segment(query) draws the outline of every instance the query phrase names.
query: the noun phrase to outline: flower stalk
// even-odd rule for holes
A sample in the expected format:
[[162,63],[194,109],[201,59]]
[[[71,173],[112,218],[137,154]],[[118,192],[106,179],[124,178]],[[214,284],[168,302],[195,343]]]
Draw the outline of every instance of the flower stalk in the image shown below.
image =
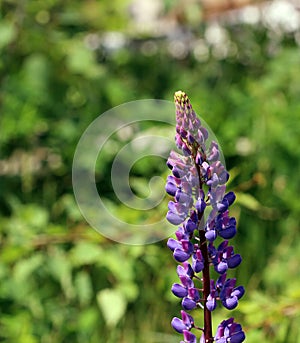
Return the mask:
[[204,233],[201,229],[199,233],[200,237],[200,247],[201,251],[204,261],[204,267],[202,272],[203,276],[202,280],[203,284],[203,288],[204,310],[204,325],[203,329],[204,337],[206,342],[212,341],[213,334],[212,331],[212,320],[211,311],[209,311],[206,305],[207,300],[210,293],[210,275],[209,262],[207,245],[206,238]]
[[[175,141],[182,154],[171,151],[167,164],[173,173],[167,179],[166,192],[173,197],[168,206],[167,218],[170,223],[179,226],[175,234],[177,239],[169,238],[167,245],[173,253],[174,259],[178,262],[177,271],[180,283],[175,283],[172,287],[173,294],[181,299],[181,318],[174,317],[171,323],[174,329],[183,335],[184,343],[196,343],[197,339],[194,330],[200,330],[202,334],[200,342],[205,343],[215,342],[220,343],[232,342],[239,343],[244,341],[245,335],[240,325],[234,322],[233,318],[222,321],[218,327],[216,335],[213,337],[211,312],[216,308],[218,300],[226,309],[233,309],[238,305],[238,301],[244,294],[243,286],[235,287],[236,279],[227,277],[227,271],[236,267],[241,263],[241,256],[234,253],[233,247],[229,245],[229,240],[236,235],[236,219],[229,216],[229,208],[235,200],[235,196],[233,192],[226,193],[226,184],[229,174],[220,160],[220,151],[217,143],[213,141],[208,145],[209,134],[194,111],[186,94],[179,90],[174,96],[176,108],[176,132]],[[196,326],[193,317],[188,313],[199,308],[203,309],[203,327]],[[220,275],[217,280],[213,280],[210,273],[211,267]],[[219,246],[215,246],[219,240]]]

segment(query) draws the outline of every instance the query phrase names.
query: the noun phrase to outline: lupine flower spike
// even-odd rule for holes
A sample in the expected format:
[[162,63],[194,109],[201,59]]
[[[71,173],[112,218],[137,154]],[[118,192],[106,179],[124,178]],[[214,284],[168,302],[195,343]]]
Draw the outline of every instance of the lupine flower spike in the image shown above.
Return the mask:
[[[229,174],[220,160],[220,151],[217,143],[213,141],[208,145],[208,132],[194,112],[187,95],[181,91],[177,91],[174,96],[176,108],[176,132],[175,141],[182,154],[171,151],[167,164],[173,173],[167,178],[166,191],[173,199],[168,206],[167,220],[178,227],[176,234],[176,239],[170,238],[167,244],[178,264],[177,271],[179,281],[172,286],[172,293],[181,300],[181,318],[174,317],[170,323],[176,331],[184,336],[182,343],[197,343],[196,330],[202,331],[200,343],[209,343],[213,342],[222,343],[242,343],[245,339],[245,335],[240,324],[235,323],[233,317],[222,321],[217,328],[217,332],[213,336],[211,312],[216,308],[218,301],[228,310],[235,309],[244,293],[244,286],[236,286],[236,278],[227,278],[227,272],[240,264],[242,260],[241,256],[235,253],[228,241],[236,235],[236,219],[229,216],[229,208],[235,200],[235,193],[226,191],[226,184]],[[203,309],[204,316],[203,327],[196,327],[193,316],[188,312],[196,309]],[[210,276],[210,269],[214,269],[220,276],[214,281]],[[211,209],[205,220],[204,213]]]

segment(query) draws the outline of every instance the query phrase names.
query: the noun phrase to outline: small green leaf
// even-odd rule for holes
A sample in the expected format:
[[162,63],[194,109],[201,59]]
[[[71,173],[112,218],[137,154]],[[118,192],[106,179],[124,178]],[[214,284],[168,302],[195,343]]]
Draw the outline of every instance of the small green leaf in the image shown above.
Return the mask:
[[0,25],[0,49],[6,46],[12,42],[15,38],[17,34],[16,29],[13,23],[8,21],[9,20],[3,20],[1,24]]
[[75,280],[75,285],[77,293],[79,300],[82,305],[88,304],[91,298],[93,293],[91,281],[90,277],[87,272],[83,271],[81,271],[76,275]]
[[101,259],[102,255],[102,250],[100,246],[94,243],[86,242],[80,242],[71,250],[70,255],[71,260],[74,265],[79,266],[87,264],[91,264],[97,262]]
[[89,332],[93,331],[93,330],[97,324],[97,320],[99,315],[98,311],[96,307],[91,307],[84,309],[79,313],[78,321],[79,331],[82,332]]
[[251,195],[249,194],[241,193],[237,193],[237,202],[243,206],[251,210],[255,211],[259,210],[259,209],[261,205],[258,200]]
[[14,275],[15,279],[19,282],[23,282],[28,280],[27,279],[34,271],[37,268],[43,263],[44,259],[42,255],[40,254],[36,254],[27,259],[20,260],[15,266],[14,269]]
[[73,286],[72,277],[72,266],[65,252],[55,247],[51,252],[50,257],[48,261],[48,266],[50,273],[56,280],[60,282],[63,291],[68,299],[74,298],[75,294],[75,290]]
[[124,281],[119,285],[120,289],[126,298],[127,299],[130,301],[132,301],[136,299],[136,298],[139,294],[139,290],[137,285],[132,282],[128,281]]
[[115,326],[123,316],[126,310],[126,301],[125,297],[119,290],[115,289],[105,289],[97,292],[97,301],[100,308],[103,314],[105,321],[108,326]]

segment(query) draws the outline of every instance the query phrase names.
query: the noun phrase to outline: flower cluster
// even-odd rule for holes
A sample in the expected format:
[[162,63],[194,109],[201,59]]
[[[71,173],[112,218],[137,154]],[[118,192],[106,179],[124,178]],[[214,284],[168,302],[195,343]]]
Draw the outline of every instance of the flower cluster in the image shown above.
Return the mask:
[[[244,294],[244,286],[236,286],[236,278],[227,278],[227,271],[236,267],[241,263],[242,259],[240,255],[234,253],[233,247],[229,245],[229,240],[234,237],[237,231],[235,218],[229,216],[229,208],[235,200],[235,194],[231,192],[226,193],[226,183],[229,177],[227,170],[220,160],[220,151],[217,143],[213,141],[208,144],[209,135],[207,130],[196,115],[185,92],[177,91],[174,96],[176,107],[176,144],[183,154],[171,151],[167,164],[173,173],[167,178],[166,191],[174,200],[169,202],[167,220],[171,223],[179,226],[175,234],[177,239],[170,238],[167,244],[173,255],[174,259],[178,262],[177,271],[180,282],[173,284],[172,291],[175,296],[181,299],[182,310],[180,318],[174,317],[171,323],[174,329],[183,335],[184,343],[197,343],[196,336],[190,331],[195,328],[203,332],[200,343],[214,341],[220,343],[231,342],[240,343],[244,341],[245,335],[240,325],[234,322],[233,318],[224,321],[219,325],[216,335],[212,334],[211,312],[215,309],[218,301],[229,310],[233,309],[238,305],[238,301]],[[204,308],[204,324],[203,328],[195,326],[193,317],[187,312],[196,308]],[[210,278],[210,266],[220,275],[216,281]],[[222,240],[216,248],[217,240]],[[202,273],[201,278],[196,274]]]

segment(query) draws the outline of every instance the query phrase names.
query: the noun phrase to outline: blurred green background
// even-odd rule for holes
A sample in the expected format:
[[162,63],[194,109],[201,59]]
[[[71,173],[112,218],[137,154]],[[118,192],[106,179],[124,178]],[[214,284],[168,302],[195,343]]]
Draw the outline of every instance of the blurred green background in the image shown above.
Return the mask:
[[[299,170],[300,166],[300,19],[298,10],[288,1],[262,2],[226,11],[222,7],[209,9],[209,2],[160,0],[155,1],[103,0],[76,1],[56,0],[1,0],[0,5],[0,247],[0,341],[14,343],[95,342],[146,343],[178,342],[182,338],[170,328],[170,319],[181,312],[179,302],[170,292],[171,284],[177,280],[175,263],[165,241],[145,246],[127,246],[110,241],[89,227],[79,212],[72,191],[71,168],[76,145],[85,128],[101,113],[121,103],[139,99],[163,99],[172,101],[174,91],[181,89],[187,92],[196,110],[214,131],[222,147],[231,176],[229,187],[237,193],[237,200],[232,210],[238,221],[238,234],[234,242],[235,250],[242,254],[244,261],[235,273],[239,283],[245,286],[246,294],[233,314],[246,330],[248,342],[291,343],[300,342],[300,240],[299,236],[300,194]],[[138,177],[140,186],[146,184],[152,175],[159,173],[165,178],[168,172],[162,160],[154,169],[146,158],[134,169],[132,177]],[[98,175],[100,181],[109,180],[111,161],[108,155]],[[214,324],[233,313],[218,308],[214,313]],[[168,198],[157,210],[157,216],[163,217],[166,211]],[[114,205],[125,217],[129,215],[119,203]],[[104,196],[113,199],[109,183]],[[201,313],[197,317],[201,326]]]

